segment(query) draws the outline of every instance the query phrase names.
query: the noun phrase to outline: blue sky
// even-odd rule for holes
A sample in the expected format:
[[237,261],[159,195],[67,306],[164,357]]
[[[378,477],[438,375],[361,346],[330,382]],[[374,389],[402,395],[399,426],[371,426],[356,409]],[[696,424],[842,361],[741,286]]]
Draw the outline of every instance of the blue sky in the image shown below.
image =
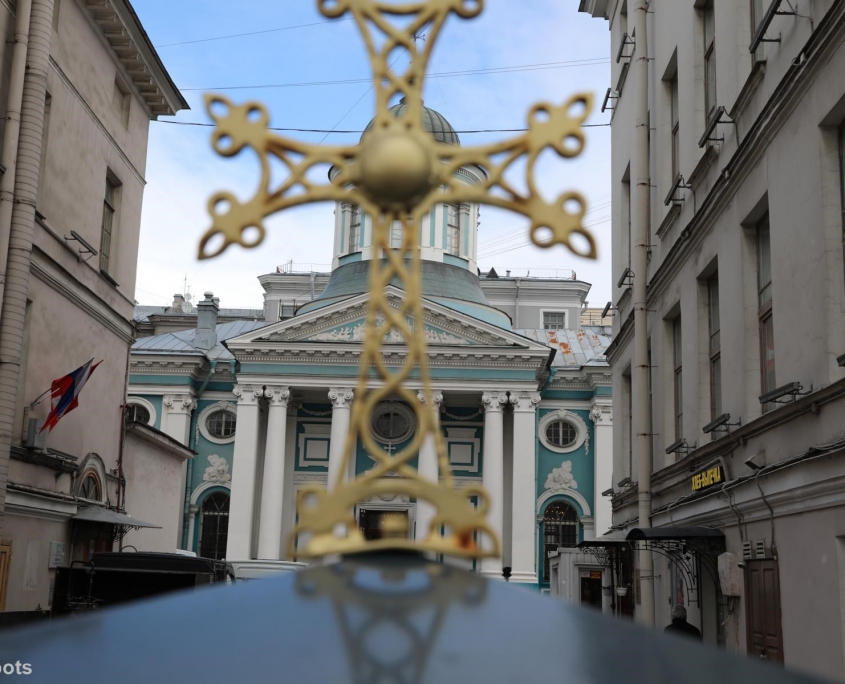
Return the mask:
[[[362,43],[351,21],[324,22],[315,0],[134,0],[133,4],[168,69],[192,109],[151,125],[136,300],[145,304],[168,304],[187,276],[192,294],[213,291],[224,307],[262,307],[262,291],[256,277],[288,261],[327,269],[332,257],[333,206],[318,205],[292,210],[268,222],[268,238],[255,250],[231,247],[217,260],[196,261],[197,241],[209,226],[205,201],[216,190],[228,189],[244,199],[254,194],[258,165],[247,156],[233,160],[218,157],[210,150],[210,128],[173,125],[162,121],[209,122],[202,105],[203,92],[231,86],[255,86],[368,78],[370,71]],[[593,91],[597,101],[590,123],[605,123],[609,118],[598,111],[609,79],[607,23],[577,12],[578,0],[487,0],[483,14],[470,22],[451,18],[437,41],[430,70],[436,73],[590,60],[601,62],[587,66],[537,67],[505,73],[429,78],[424,91],[425,104],[442,113],[457,130],[521,128],[531,105],[540,99],[559,104],[577,91]],[[563,162],[549,155],[540,165],[540,188],[551,198],[566,189],[578,189],[587,196],[600,252],[597,263],[578,258],[561,247],[545,250],[527,245],[526,219],[503,211],[483,207],[480,239],[481,269],[572,269],[593,287],[588,301],[600,307],[610,298],[610,128],[587,128],[587,147],[580,159]],[[374,98],[367,82],[331,85],[272,88],[252,87],[221,92],[238,102],[257,99],[269,106],[272,126],[361,131],[373,116]],[[513,133],[462,134],[464,146],[499,140]],[[360,134],[332,133],[326,143],[355,143]],[[319,143],[325,134],[290,133],[291,137]],[[260,31],[269,32],[221,40],[204,39]],[[309,24],[281,32],[272,29]]]

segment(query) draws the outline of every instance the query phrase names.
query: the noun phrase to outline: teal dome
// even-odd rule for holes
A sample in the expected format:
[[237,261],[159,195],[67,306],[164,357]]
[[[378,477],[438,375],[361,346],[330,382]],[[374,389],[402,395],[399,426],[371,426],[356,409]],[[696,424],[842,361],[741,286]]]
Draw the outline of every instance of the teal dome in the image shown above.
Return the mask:
[[[450,123],[438,112],[423,105],[422,112],[422,121],[424,130],[432,134],[435,140],[440,143],[452,145],[460,146],[460,140],[458,135]],[[400,102],[389,110],[395,117],[400,118],[404,115],[408,107],[404,97]],[[365,130],[365,134],[372,128],[375,120],[373,119],[368,125]]]

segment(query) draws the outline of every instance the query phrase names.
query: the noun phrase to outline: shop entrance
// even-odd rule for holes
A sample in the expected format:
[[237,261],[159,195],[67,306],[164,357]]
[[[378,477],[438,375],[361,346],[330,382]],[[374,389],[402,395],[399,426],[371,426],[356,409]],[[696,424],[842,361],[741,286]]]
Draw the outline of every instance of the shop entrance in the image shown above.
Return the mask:
[[783,665],[783,651],[779,583],[777,564],[773,559],[762,559],[760,560],[746,560],[745,581],[747,589],[746,596],[747,648],[748,654]]
[[602,610],[602,571],[591,571],[583,573],[580,579],[580,601],[582,605]]

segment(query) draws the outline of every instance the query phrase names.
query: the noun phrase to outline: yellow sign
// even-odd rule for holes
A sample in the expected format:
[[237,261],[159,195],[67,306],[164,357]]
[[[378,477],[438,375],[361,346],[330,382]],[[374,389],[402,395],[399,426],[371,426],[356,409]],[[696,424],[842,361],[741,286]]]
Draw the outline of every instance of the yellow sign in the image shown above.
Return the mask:
[[691,479],[692,491],[695,492],[703,490],[715,485],[720,484],[724,481],[724,472],[721,465],[716,465],[693,475]]

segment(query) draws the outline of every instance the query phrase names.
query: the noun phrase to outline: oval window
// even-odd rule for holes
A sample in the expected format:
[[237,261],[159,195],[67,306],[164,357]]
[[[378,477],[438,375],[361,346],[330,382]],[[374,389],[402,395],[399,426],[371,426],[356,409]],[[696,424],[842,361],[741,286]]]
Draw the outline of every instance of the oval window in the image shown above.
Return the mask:
[[373,425],[373,429],[377,436],[385,440],[397,440],[406,435],[409,431],[410,425],[408,419],[403,413],[391,408],[380,413],[374,418]]
[[549,424],[546,428],[546,438],[552,445],[563,448],[571,446],[577,439],[577,431],[574,425],[564,420],[558,420]]
[[147,408],[139,404],[128,404],[126,411],[126,422],[136,422],[145,424],[149,424],[151,416]]
[[218,410],[209,415],[206,421],[206,427],[209,433],[213,436],[221,439],[230,437],[235,434],[236,426],[236,415],[226,410]]

